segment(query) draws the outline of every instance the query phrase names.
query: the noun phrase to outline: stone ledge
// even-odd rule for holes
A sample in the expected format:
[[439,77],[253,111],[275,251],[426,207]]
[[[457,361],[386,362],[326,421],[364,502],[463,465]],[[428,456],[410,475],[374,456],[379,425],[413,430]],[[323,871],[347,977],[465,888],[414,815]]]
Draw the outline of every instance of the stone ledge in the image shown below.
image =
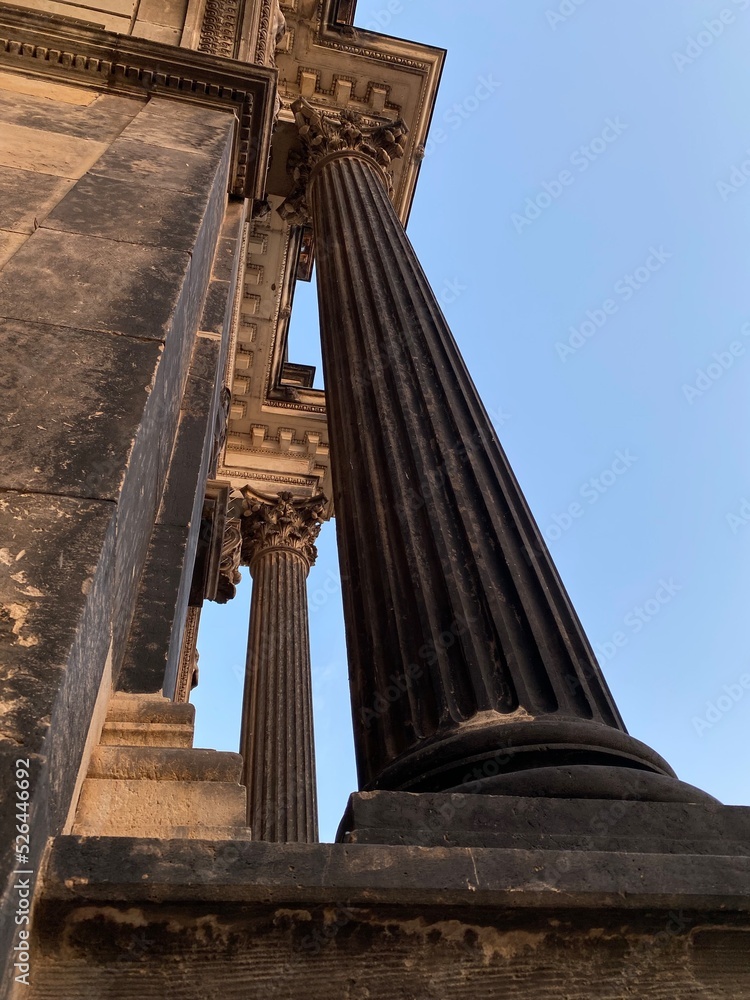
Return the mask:
[[44,875],[44,898],[57,901],[208,902],[275,905],[346,902],[355,905],[397,904],[419,906],[526,909],[703,910],[728,914],[750,912],[750,857],[614,853],[610,852],[406,847],[317,844],[313,845],[195,840],[165,841],[121,838],[82,838],[65,836],[54,839]]
[[96,748],[93,752],[88,774],[88,779],[110,779],[162,781],[240,783],[242,775],[242,759],[240,754],[203,749],[138,746],[133,747],[105,745]]
[[717,802],[647,801],[640,797],[648,787],[636,773],[629,775],[626,796],[609,799],[446,793],[360,792],[352,794],[336,840],[349,844],[411,845],[425,847],[456,847],[602,851],[627,854],[750,855],[750,807],[724,806]]

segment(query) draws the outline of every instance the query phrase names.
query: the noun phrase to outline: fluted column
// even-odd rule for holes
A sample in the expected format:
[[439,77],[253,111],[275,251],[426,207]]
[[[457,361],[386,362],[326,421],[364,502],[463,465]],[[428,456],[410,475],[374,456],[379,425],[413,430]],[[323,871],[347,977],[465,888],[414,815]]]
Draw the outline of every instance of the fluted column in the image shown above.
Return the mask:
[[250,568],[253,584],[243,709],[241,745],[248,805],[248,821],[255,839],[276,842],[317,842],[318,834],[312,707],[311,671],[306,580],[317,554],[315,544],[326,502],[324,498],[295,500],[289,492],[270,498],[246,488],[242,522],[243,560]]
[[584,633],[435,298],[389,198],[389,165],[406,144],[404,123],[374,127],[351,113],[325,118],[301,100],[294,106],[302,145],[291,165],[298,186],[282,210],[290,218],[309,212],[314,224],[330,443],[360,787],[437,791],[458,788],[498,791],[510,772],[524,771],[528,790],[615,786],[622,767],[671,776],[670,766],[648,747],[629,737]]

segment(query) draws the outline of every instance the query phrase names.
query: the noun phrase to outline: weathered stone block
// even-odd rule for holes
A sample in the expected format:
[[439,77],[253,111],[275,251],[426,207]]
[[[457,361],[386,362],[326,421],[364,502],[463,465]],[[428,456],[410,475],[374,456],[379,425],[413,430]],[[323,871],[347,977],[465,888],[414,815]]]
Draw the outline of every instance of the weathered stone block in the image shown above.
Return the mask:
[[107,149],[107,144],[90,140],[4,122],[0,131],[0,166],[24,169],[62,177],[79,178],[96,162]]
[[227,316],[227,309],[231,307],[230,296],[232,288],[229,282],[213,280],[209,287],[200,324],[201,331],[208,332],[220,335],[225,328]]
[[174,838],[177,829],[184,831],[181,835],[193,838],[210,835],[214,827],[241,827],[245,826],[246,790],[240,784],[215,781],[169,781],[134,779],[87,778],[84,782],[73,829],[73,834],[98,837],[155,837]]
[[62,199],[74,183],[72,179],[60,178],[30,170],[17,170],[6,167],[0,170],[0,228],[26,234],[32,234],[50,212]]
[[195,708],[192,704],[172,702],[165,698],[146,698],[118,692],[111,700],[100,740],[102,745],[189,748],[193,743]]
[[127,125],[143,108],[145,103],[142,98],[99,93],[87,89],[62,87],[42,81],[26,81],[26,86],[36,83],[36,89],[49,88],[49,93],[25,94],[5,91],[5,87],[10,85],[11,91],[19,85],[13,80],[8,81],[9,74],[0,74],[0,121],[45,132],[61,134],[106,144],[118,136]]
[[138,18],[157,24],[168,25],[174,28],[181,28],[184,23],[188,5],[186,0],[141,0],[138,11]]
[[623,798],[585,799],[437,793],[363,792],[352,794],[339,830],[339,839],[346,843],[361,844],[540,849],[577,851],[586,850],[696,855],[719,854],[750,856],[750,808],[724,806],[717,802],[696,803],[643,801],[642,794],[649,786],[640,784],[638,771],[630,774],[630,789]]
[[[157,97],[151,99],[146,107],[128,127],[121,137],[130,141],[139,142],[194,155],[198,154],[214,156],[223,149],[227,132],[233,127],[234,117],[224,111],[193,105],[181,105]],[[182,157],[175,161],[183,164],[192,162]],[[166,164],[170,161],[165,158],[162,162]]]
[[46,882],[48,895],[38,915],[36,948],[39,962],[31,995],[34,1000],[157,998],[196,1000],[202,996],[279,1000],[345,998],[349,1000],[494,1000],[673,1000],[748,1000],[750,996],[750,885],[747,859],[609,855],[561,852],[263,844],[243,842],[88,840],[61,837],[53,847]]
[[[49,14],[72,18],[85,25],[93,27],[100,27],[109,31],[127,34],[130,26],[130,17],[106,12],[100,8],[81,3],[70,3],[65,0],[23,0],[22,6]],[[103,7],[107,1],[103,0]]]
[[3,439],[3,459],[0,469],[0,487],[114,500],[120,493],[126,462],[132,449],[161,356],[161,347],[157,342],[0,319],[0,335],[4,351],[4,363],[0,371],[0,388],[10,416]]
[[135,747],[104,745],[94,750],[88,772],[89,779],[207,782],[213,781],[240,784],[243,760],[239,754],[203,749],[187,749],[168,747],[140,746]]
[[[216,173],[217,159],[213,152],[189,151],[134,137],[135,130],[128,129],[117,142],[112,144],[91,173],[137,185],[148,184],[158,187],[193,193],[203,190]],[[227,128],[222,131],[215,130],[216,144],[222,149],[227,142]],[[180,129],[180,121],[173,123],[173,128]]]
[[14,255],[0,274],[0,316],[54,325],[72,326],[85,330],[102,330],[162,341],[168,332],[190,262],[188,253],[110,241],[106,245],[98,238],[39,229]]
[[159,42],[168,45],[179,45],[182,33],[182,29],[151,22],[139,18],[134,27],[132,33],[137,36]]
[[[31,777],[29,792],[31,840],[27,867],[36,873],[49,836],[61,831],[69,809],[110,642],[114,583],[114,503],[7,491],[0,494],[0,629],[4,653],[0,669],[0,744],[6,777],[17,758],[30,758]],[[16,896],[8,890],[10,874],[17,866],[13,853],[14,838],[8,835],[0,843],[0,954],[6,958],[16,926],[12,916]],[[5,825],[14,818],[15,783],[7,779],[0,783],[0,815]]]
[[24,234],[10,232],[0,229],[0,270],[10,258],[23,244],[29,238]]
[[3,661],[0,671],[3,704],[1,736],[5,741],[30,752],[38,752],[50,722],[62,674],[66,668],[91,590],[114,513],[114,505],[110,502],[8,491],[0,493],[0,631],[3,647]]
[[74,188],[43,222],[45,228],[130,243],[165,247],[175,250],[190,251],[195,245],[205,209],[205,203],[199,198],[192,198],[188,192],[142,180],[135,175],[126,180],[115,179],[104,174],[91,172],[75,184]]

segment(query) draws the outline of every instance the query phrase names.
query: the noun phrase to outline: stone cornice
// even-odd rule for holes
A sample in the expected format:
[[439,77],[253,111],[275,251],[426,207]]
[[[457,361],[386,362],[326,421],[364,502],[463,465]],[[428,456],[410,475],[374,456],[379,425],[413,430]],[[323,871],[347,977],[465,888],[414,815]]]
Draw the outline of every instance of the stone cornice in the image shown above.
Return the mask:
[[[280,51],[277,56],[280,72],[281,122],[292,124],[292,105],[300,95],[322,113],[339,111],[346,108],[382,122],[402,119],[408,124],[409,134],[403,157],[394,171],[394,190],[392,200],[402,222],[407,222],[420,170],[446,54],[444,49],[369,31],[353,25],[355,3],[351,0],[321,0],[315,27],[309,32],[293,10],[285,10],[291,38],[300,37],[288,51]],[[337,80],[358,81],[350,93],[346,87],[338,94]],[[367,95],[363,101],[362,86],[366,84]],[[374,99],[376,91],[380,96],[379,102]]]
[[234,61],[187,49],[161,44],[137,37],[110,32],[68,18],[0,4],[0,68],[66,83],[131,94],[150,95],[202,103],[233,111],[239,121],[233,153],[232,194],[260,199],[264,193],[273,117],[277,75],[274,69]]

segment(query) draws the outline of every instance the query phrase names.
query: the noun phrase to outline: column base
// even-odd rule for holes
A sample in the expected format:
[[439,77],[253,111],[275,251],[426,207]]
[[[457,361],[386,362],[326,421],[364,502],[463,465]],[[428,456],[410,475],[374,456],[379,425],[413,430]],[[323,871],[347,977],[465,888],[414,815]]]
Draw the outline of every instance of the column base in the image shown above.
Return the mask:
[[[337,834],[337,843],[352,844],[569,851],[663,854],[750,856],[750,807],[727,807],[696,790],[702,801],[656,801],[640,798],[637,780],[628,795],[617,800],[586,798],[554,798],[507,795],[480,796],[442,793],[358,792],[351,796]],[[644,785],[646,796],[652,790]]]
[[[621,798],[623,785],[620,772],[641,774],[664,779],[653,783],[654,794],[647,797],[664,801],[675,796],[659,789],[680,784],[668,763],[652,749],[620,730],[594,722],[551,717],[508,722],[493,713],[448,733],[422,742],[396,759],[365,790],[386,790],[412,792],[465,792],[488,794],[541,795],[607,798]],[[678,795],[678,801],[712,800],[697,790]]]

